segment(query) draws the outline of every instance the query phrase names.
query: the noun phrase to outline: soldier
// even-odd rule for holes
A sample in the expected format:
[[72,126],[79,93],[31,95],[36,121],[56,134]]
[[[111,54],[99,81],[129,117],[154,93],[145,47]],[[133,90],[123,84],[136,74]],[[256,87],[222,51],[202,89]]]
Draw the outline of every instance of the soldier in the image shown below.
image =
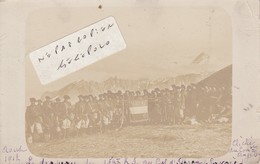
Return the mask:
[[91,110],[90,113],[90,128],[91,132],[95,132],[99,130],[100,132],[101,128],[100,130],[101,127],[99,126],[100,124],[100,112],[98,111],[98,107],[97,100],[95,99],[93,95],[89,95],[88,98],[89,96],[89,106]]
[[89,100],[88,95],[84,95],[83,97],[84,111],[83,113],[85,114],[89,114],[90,112]]
[[61,115],[62,115],[63,111],[63,105],[60,99],[61,98],[56,98],[55,101],[56,102],[52,105],[54,105],[54,110],[53,108],[55,116],[58,120]]
[[113,122],[115,110],[115,101],[113,97],[113,94],[108,94],[107,96],[107,100],[106,100],[109,113],[109,123],[110,121],[109,129],[112,129],[113,127]]
[[157,96],[158,102],[157,100],[158,105],[157,106],[158,114],[160,121],[158,122],[162,123],[165,123],[166,119],[166,109],[165,96],[165,92],[164,90],[160,90],[157,92]]
[[189,86],[187,88],[187,93],[186,97],[185,106],[186,107],[184,112],[184,116],[187,117],[191,118],[193,115],[193,113],[192,113],[194,109],[191,108],[193,108],[193,104],[194,102],[193,101],[192,88],[193,87]]
[[131,98],[129,92],[130,91],[126,91],[123,96],[123,104],[124,102],[123,107],[123,111],[124,119],[123,117],[124,121],[123,120],[124,124],[125,125],[129,125],[130,121],[130,112]]
[[78,96],[79,100],[75,105],[75,118],[76,116],[75,121],[76,125],[75,125],[77,129],[76,128],[77,132],[77,135],[80,135],[84,133],[85,131],[86,126],[85,123],[86,106],[86,102],[84,96],[82,95],[80,95]]
[[178,102],[177,104],[178,91],[177,93],[178,87],[174,84],[172,85],[171,86],[172,90],[171,91],[171,101],[173,106],[172,108],[173,112],[172,110],[172,116],[173,124],[177,124],[177,120],[178,116],[177,117],[178,113],[177,115],[178,111],[177,113]]
[[177,90],[176,105],[175,115],[176,121],[177,124],[181,124],[184,116],[183,113],[184,99],[183,92],[181,88],[178,88]]
[[160,104],[161,111],[160,109],[161,115],[161,123],[162,123],[166,124],[167,120],[167,94],[166,90],[162,90],[161,92],[160,101],[161,106]]
[[50,97],[48,96],[46,96],[43,105],[44,111],[44,115],[43,119],[44,123],[43,129],[44,127],[44,137],[46,141],[50,139],[54,139],[56,135],[56,131],[57,123],[56,117],[54,111],[55,113],[55,103],[52,102]]
[[112,123],[112,127],[116,129],[120,128],[122,124],[123,114],[122,116],[123,112],[123,104],[122,97],[120,92],[118,92],[116,96],[114,107],[115,109],[114,108],[114,113]]
[[63,104],[64,106],[64,110],[63,108],[64,112],[63,110],[64,115],[68,116],[69,114],[69,113],[73,112],[73,109],[70,101],[68,100],[70,100],[70,96],[66,95],[65,94],[63,98],[64,98]]
[[174,114],[176,101],[175,92],[174,90],[170,90],[168,103],[169,105],[169,114],[168,114],[169,116],[170,124],[174,124],[175,122],[174,118],[175,118]]
[[37,103],[39,115],[39,119],[42,124],[43,122],[43,109],[44,111],[42,100],[40,99],[36,101],[38,102]]
[[141,92],[140,91],[136,91],[135,94],[135,100],[142,100]]
[[48,95],[47,97],[46,95],[45,100],[43,103],[43,111],[44,119],[48,119],[48,118],[53,111],[53,104],[50,97]]
[[69,136],[71,125],[72,127],[72,123],[71,118],[73,118],[72,107],[72,106],[69,100],[70,100],[70,97],[68,95],[64,95],[63,98],[64,99],[62,103],[63,108],[61,109],[63,109],[62,114],[60,117],[59,124],[60,124],[63,136],[63,138],[65,138]]
[[43,129],[40,131],[43,131],[42,140],[45,139],[46,139],[46,134],[48,131],[47,125],[45,124],[47,124],[46,122],[46,118],[47,116],[46,115],[47,111],[46,113],[45,108],[43,104],[42,100],[38,99],[40,100],[37,100],[37,105],[39,113],[38,122],[39,124],[38,125],[39,129]]
[[46,95],[45,100],[43,103],[42,109],[43,107],[42,114],[43,122],[42,126],[43,125],[42,127],[44,132],[44,139],[50,138],[50,130],[51,118],[50,118],[53,111],[53,104],[50,97],[48,95],[47,97]]
[[155,93],[153,90],[152,92],[148,94],[148,111],[149,119],[150,123],[154,124],[156,121],[156,114],[155,103],[154,99],[155,101]]
[[75,105],[75,115],[77,120],[80,120],[86,111],[85,110],[87,109],[85,108],[86,106],[85,107],[86,104],[84,100],[84,97],[81,95],[78,96],[79,100]]
[[84,133],[89,133],[90,118],[91,108],[89,104],[89,97],[86,95],[83,96],[84,100],[85,101],[83,101],[85,105],[84,109],[85,107],[85,109],[83,113],[83,118],[81,119],[85,121],[82,122],[84,123],[82,127],[84,128]]
[[154,113],[155,123],[159,123],[161,120],[161,110],[160,97],[160,93],[159,89],[157,92],[155,89],[154,94],[154,109],[155,107]]
[[101,123],[100,121],[101,125],[100,124],[101,128],[101,132],[102,132],[108,129],[110,122],[111,124],[110,119],[110,115],[109,111],[108,107],[109,109],[109,104],[107,102],[105,98],[105,94],[100,94],[99,97],[98,104],[98,108],[99,108]]
[[172,115],[173,109],[173,104],[172,100],[173,98],[171,97],[172,95],[170,90],[168,89],[166,89],[165,98],[165,110],[166,114],[165,112],[166,116],[165,115],[166,119],[166,123],[168,124],[171,124],[173,121],[173,116],[172,118],[173,113]]
[[53,114],[52,118],[54,129],[53,133],[54,137],[52,138],[61,138],[62,134],[61,130],[61,126],[63,111],[64,106],[59,97],[58,96],[55,100],[55,102],[53,104]]
[[198,112],[199,100],[199,95],[198,97],[199,93],[198,90],[197,85],[192,83],[191,86],[192,90],[191,88],[191,92],[189,92],[191,98],[190,102],[191,100],[191,107],[190,105],[192,112],[191,110],[192,115],[191,113],[192,117],[195,117],[193,118],[197,119]]
[[33,142],[38,142],[42,140],[43,138],[43,131],[42,126],[38,119],[40,114],[38,106],[36,104],[36,99],[34,98],[30,98],[30,104],[27,108],[26,113],[26,120],[28,131],[32,136]]

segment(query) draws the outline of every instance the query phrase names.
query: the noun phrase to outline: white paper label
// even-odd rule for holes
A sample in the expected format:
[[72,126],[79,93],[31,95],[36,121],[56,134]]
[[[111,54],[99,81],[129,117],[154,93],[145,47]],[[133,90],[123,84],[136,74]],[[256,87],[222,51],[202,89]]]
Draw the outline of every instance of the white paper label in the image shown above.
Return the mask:
[[113,17],[109,17],[98,22],[76,32],[56,41],[33,52],[29,55],[33,65],[42,84],[44,85],[56,80],[80,69],[94,63],[111,55],[126,48],[126,45],[114,18]]

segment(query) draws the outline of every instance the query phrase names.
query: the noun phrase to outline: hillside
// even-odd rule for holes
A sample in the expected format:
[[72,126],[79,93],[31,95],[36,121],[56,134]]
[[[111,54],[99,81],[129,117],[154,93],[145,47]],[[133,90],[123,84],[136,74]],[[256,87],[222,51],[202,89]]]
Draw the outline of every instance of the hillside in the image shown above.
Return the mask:
[[77,100],[77,96],[81,94],[83,95],[92,94],[97,95],[101,93],[105,92],[108,90],[115,91],[115,92],[119,90],[125,91],[126,90],[142,90],[147,89],[147,90],[155,88],[168,88],[173,84],[180,85],[184,84],[187,85],[191,83],[196,83],[209,76],[209,72],[204,74],[189,74],[172,77],[159,78],[154,80],[145,79],[131,80],[127,79],[123,79],[116,77],[111,77],[106,80],[102,82],[88,81],[83,80],[75,82],[72,83],[64,87],[59,90],[51,92],[46,92],[41,96],[43,100],[45,96],[49,96],[53,98],[57,97],[61,97],[64,95],[68,95],[72,97],[72,101]]

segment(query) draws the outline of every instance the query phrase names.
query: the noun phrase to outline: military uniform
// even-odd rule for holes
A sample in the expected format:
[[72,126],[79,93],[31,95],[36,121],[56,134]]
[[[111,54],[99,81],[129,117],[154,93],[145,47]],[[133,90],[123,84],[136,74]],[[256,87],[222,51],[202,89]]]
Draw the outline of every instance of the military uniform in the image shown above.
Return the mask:
[[27,132],[31,134],[33,142],[37,142],[42,140],[43,138],[42,133],[43,135],[43,130],[42,125],[39,119],[40,114],[39,109],[39,108],[36,104],[36,99],[34,98],[30,98],[31,105],[27,107],[25,117],[26,115]]

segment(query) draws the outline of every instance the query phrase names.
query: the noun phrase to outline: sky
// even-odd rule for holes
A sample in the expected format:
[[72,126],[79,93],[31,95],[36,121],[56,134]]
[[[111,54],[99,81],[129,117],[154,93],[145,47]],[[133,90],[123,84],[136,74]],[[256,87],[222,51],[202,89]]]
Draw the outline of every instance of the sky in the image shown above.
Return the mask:
[[[123,78],[135,79],[142,78],[154,79],[163,77],[176,76],[181,74],[210,72],[219,70],[232,63],[232,39],[231,22],[229,17],[224,10],[217,8],[184,8],[151,6],[147,7],[142,6],[128,7],[104,7],[100,9],[92,7],[90,8],[56,8],[44,9],[36,11],[29,16],[27,20],[26,33],[26,49],[27,55],[31,52],[65,36],[96,22],[110,16],[114,17],[125,40],[126,44],[126,49],[108,57],[58,80],[43,86],[40,82],[28,57],[26,59],[26,93],[27,97],[39,97],[43,92],[48,91],[58,90],[72,82],[83,80],[89,80],[102,81],[112,76]],[[208,61],[201,64],[191,64],[194,59],[203,52],[209,56]]]

